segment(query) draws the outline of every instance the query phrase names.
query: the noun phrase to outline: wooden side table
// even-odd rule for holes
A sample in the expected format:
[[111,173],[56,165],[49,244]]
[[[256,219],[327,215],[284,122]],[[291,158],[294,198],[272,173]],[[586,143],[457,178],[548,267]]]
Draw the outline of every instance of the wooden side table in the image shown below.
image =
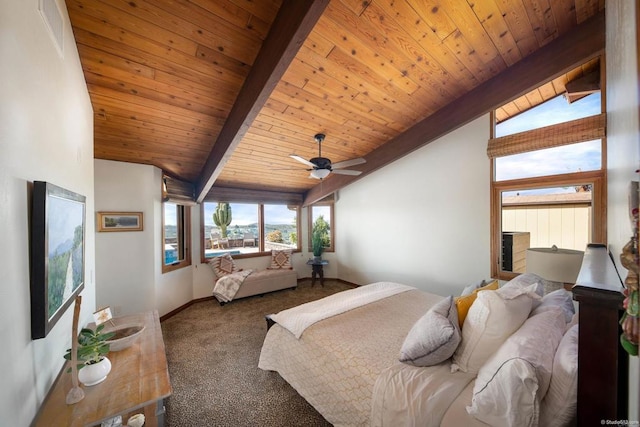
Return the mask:
[[315,285],[316,277],[319,276],[321,286],[324,286],[324,279],[323,266],[330,263],[326,260],[316,260],[312,259],[307,261],[307,265],[312,265],[312,287]]
[[32,426],[99,426],[102,422],[119,415],[123,416],[123,424],[134,413],[144,412],[146,420],[145,427],[162,426],[164,421],[164,399],[172,393],[161,328],[157,311],[151,311],[114,319],[117,324],[133,323],[143,321],[146,327],[137,342],[127,349],[109,353],[108,357],[112,364],[112,369],[106,380],[99,384],[91,387],[82,386],[86,397],[76,404],[66,405],[66,396],[71,386],[71,375],[66,372],[67,362],[40,409]]

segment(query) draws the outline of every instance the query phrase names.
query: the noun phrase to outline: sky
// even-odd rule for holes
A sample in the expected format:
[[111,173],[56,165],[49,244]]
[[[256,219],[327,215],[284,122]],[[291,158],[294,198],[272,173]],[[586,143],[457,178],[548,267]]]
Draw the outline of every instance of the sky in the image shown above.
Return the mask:
[[[601,140],[596,140],[514,155],[501,157],[496,159],[496,179],[501,180],[558,174],[599,169],[601,165]],[[559,96],[535,108],[521,114],[496,126],[496,136],[498,137],[598,114],[601,112],[600,99],[600,92],[588,96],[571,104],[567,102],[563,96]],[[566,191],[560,188],[553,191],[543,191],[548,194]],[[530,194],[541,193],[535,189],[525,193]]]
[[540,105],[503,122],[496,126],[496,137],[499,137],[515,133],[538,128],[594,115],[601,113],[601,100],[600,93],[596,92],[570,104],[565,99],[563,95],[558,96]]
[[[232,225],[238,225],[242,226],[257,223],[258,219],[258,212],[256,204],[244,204],[232,203]],[[264,208],[265,222],[269,224],[293,224],[296,212],[288,210],[285,205],[266,205],[265,203]],[[209,202],[204,204],[204,212],[205,225],[215,226],[212,216],[217,206],[217,202],[211,203]]]

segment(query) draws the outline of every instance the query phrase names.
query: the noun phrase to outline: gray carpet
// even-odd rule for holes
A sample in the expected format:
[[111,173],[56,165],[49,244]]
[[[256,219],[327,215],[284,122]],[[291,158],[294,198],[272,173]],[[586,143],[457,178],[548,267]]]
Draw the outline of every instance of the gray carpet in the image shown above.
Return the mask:
[[333,280],[325,280],[324,289],[317,284],[312,289],[310,279],[300,282],[297,289],[280,291],[261,296],[245,298],[220,306],[215,300],[198,302],[161,323],[162,327],[173,393],[166,401],[166,423],[167,427],[230,426],[331,426],[327,421],[275,372],[263,371],[257,367],[261,347],[266,331],[265,315],[351,288],[346,284]]

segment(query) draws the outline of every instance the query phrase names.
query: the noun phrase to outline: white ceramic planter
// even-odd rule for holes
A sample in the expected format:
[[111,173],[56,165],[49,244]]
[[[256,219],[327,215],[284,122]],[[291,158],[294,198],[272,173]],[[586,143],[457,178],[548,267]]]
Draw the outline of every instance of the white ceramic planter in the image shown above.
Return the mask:
[[102,361],[95,364],[87,365],[78,371],[78,378],[81,383],[86,386],[92,386],[100,383],[105,380],[111,369],[111,364],[110,360],[106,356]]

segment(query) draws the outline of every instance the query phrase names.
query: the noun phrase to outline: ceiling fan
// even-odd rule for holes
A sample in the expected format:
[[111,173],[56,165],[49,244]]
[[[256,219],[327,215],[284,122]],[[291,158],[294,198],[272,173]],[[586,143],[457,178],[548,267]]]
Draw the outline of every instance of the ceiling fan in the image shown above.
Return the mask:
[[297,155],[291,154],[290,157],[312,168],[307,170],[310,172],[310,177],[321,180],[327,177],[332,172],[337,174],[357,176],[361,174],[361,171],[344,169],[343,168],[365,163],[367,161],[363,158],[356,158],[335,163],[332,164],[331,160],[325,157],[322,157],[321,147],[325,137],[325,134],[316,134],[314,137],[315,142],[317,142],[319,151],[318,156],[307,160]]

